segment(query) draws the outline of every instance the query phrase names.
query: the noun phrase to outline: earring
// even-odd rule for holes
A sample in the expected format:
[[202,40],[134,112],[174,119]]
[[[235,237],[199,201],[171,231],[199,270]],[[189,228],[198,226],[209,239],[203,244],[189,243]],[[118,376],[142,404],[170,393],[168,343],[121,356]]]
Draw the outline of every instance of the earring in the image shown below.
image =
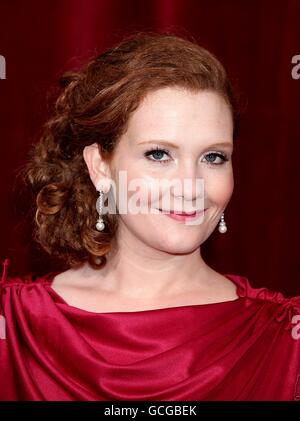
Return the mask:
[[103,206],[103,197],[104,193],[100,188],[99,192],[99,196],[96,202],[96,208],[99,214],[98,219],[96,223],[96,229],[99,231],[103,231],[105,228],[105,224],[103,219],[101,215]]
[[227,231],[227,227],[226,223],[224,219],[224,212],[221,217],[221,219],[219,223],[218,229],[220,233],[226,233]]

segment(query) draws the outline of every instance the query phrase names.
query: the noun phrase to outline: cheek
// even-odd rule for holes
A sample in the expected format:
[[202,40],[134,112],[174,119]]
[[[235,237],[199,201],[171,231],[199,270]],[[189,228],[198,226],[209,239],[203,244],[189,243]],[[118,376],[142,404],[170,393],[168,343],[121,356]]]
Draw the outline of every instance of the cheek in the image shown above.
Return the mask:
[[154,175],[146,175],[135,169],[127,169],[122,171],[118,176],[116,185],[117,187],[117,195],[116,199],[118,208],[120,208],[121,200],[123,204],[123,210],[126,205],[129,214],[134,212],[137,208],[150,211],[151,208],[159,208],[159,200],[162,195],[162,190],[159,186],[159,177],[155,177]]
[[213,175],[208,176],[210,177],[205,177],[204,182],[205,196],[210,200],[221,205],[221,207],[224,202],[228,202],[233,193],[234,185],[234,180],[232,170],[225,174],[220,172],[219,174]]

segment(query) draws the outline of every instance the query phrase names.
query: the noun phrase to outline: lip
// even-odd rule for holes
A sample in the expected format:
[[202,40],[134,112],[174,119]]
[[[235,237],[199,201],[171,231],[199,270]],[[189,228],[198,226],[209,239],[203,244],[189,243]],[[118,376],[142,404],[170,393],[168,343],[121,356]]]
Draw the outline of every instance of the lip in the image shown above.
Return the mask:
[[164,212],[160,209],[158,209],[160,212],[169,217],[176,220],[189,220],[197,218],[199,215],[207,210],[207,208],[203,209],[205,210],[199,211],[195,211],[191,213],[187,213],[185,212],[178,214],[180,213],[174,213],[176,212],[171,210],[169,211],[164,211]]

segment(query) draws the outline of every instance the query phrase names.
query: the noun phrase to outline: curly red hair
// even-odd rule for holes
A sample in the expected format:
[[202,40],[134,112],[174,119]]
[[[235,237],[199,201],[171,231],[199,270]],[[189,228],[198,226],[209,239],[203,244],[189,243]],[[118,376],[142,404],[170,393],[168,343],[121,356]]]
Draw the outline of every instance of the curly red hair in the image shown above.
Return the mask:
[[118,214],[107,214],[103,216],[107,228],[101,233],[94,228],[98,216],[95,206],[98,195],[91,181],[83,155],[84,147],[96,142],[103,159],[110,163],[119,138],[126,130],[129,116],[138,106],[148,92],[168,86],[180,86],[194,91],[207,89],[219,93],[231,107],[234,124],[234,138],[236,138],[239,118],[236,99],[224,68],[214,55],[198,45],[194,40],[168,33],[139,32],[125,38],[117,45],[92,59],[78,71],[68,71],[59,78],[60,91],[54,105],[52,115],[42,128],[42,134],[38,142],[32,145],[28,153],[28,158],[21,172],[23,181],[29,186],[34,198],[33,214],[35,223],[33,238],[41,245],[44,250],[71,266],[79,265],[87,261],[96,269],[103,267],[106,262],[106,255],[111,249],[118,225]]

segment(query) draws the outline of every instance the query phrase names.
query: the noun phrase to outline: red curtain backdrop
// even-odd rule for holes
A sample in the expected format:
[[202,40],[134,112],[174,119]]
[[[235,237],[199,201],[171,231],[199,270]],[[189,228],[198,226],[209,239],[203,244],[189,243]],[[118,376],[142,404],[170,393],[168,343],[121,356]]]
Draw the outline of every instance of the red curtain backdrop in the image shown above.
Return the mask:
[[235,147],[233,158],[235,185],[233,197],[225,212],[228,231],[224,236],[216,230],[202,247],[202,253],[208,263],[220,272],[241,274],[248,277],[253,286],[265,286],[293,295],[300,294],[299,251],[300,178],[299,130],[300,81],[292,77],[292,57],[300,54],[300,0],[295,0],[81,0],[0,0],[0,54],[6,58],[6,79],[0,80],[1,192],[1,261],[9,257],[11,274],[24,274],[30,271],[43,272],[56,269],[57,265],[31,240],[31,226],[20,222],[24,204],[18,190],[14,186],[16,172],[24,161],[29,145],[38,139],[38,131],[48,115],[49,94],[62,71],[85,61],[97,51],[101,52],[131,32],[140,30],[169,31],[193,36],[200,44],[216,54],[225,66],[244,103],[240,135]]

